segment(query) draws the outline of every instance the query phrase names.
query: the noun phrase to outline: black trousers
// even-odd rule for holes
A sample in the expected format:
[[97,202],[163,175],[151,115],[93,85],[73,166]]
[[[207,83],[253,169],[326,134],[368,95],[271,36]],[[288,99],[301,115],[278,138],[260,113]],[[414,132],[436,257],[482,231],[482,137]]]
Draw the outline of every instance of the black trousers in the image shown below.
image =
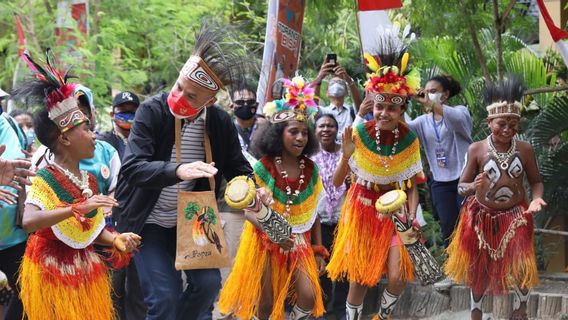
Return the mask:
[[432,202],[438,216],[442,231],[445,248],[449,245],[449,239],[456,225],[458,219],[462,201],[463,201],[463,197],[458,194],[458,190],[457,188],[459,180],[450,181],[446,182],[442,182],[431,180],[430,185]]
[[[320,277],[320,282],[324,296],[324,303],[326,307],[326,310],[331,306],[337,320],[341,320],[345,319],[345,312],[347,295],[349,290],[349,284],[347,280],[333,283],[329,278],[327,274],[325,274]],[[334,240],[334,235],[337,225],[335,224],[331,225],[323,224],[321,225],[322,241],[323,246],[331,252],[331,248]]]

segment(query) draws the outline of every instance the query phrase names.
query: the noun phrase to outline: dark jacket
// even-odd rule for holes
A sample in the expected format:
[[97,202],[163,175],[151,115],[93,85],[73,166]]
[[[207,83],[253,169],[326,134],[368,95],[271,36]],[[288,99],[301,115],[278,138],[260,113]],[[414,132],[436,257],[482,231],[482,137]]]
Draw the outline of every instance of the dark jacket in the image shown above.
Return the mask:
[[[117,229],[121,232],[140,232],[157,201],[162,189],[182,181],[176,175],[176,170],[178,166],[175,161],[170,161],[175,139],[174,118],[167,105],[167,94],[163,93],[154,96],[143,102],[137,110],[126,148],[115,196],[120,205],[113,210],[113,216],[117,224]],[[218,194],[222,176],[229,182],[235,176],[252,174],[252,168],[242,153],[236,130],[229,115],[218,106],[207,108],[206,127],[211,143],[212,157],[216,167],[220,170],[215,177],[216,183],[216,194]],[[208,179],[198,179],[193,190],[198,191],[210,190]]]

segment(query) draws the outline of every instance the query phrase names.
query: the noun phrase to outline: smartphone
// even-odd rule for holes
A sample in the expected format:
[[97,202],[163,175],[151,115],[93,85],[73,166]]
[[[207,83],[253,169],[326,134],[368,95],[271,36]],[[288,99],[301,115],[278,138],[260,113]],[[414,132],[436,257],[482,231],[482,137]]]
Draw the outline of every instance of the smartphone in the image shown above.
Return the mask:
[[337,57],[336,53],[328,53],[326,56],[326,63],[333,63],[334,67],[337,65]]

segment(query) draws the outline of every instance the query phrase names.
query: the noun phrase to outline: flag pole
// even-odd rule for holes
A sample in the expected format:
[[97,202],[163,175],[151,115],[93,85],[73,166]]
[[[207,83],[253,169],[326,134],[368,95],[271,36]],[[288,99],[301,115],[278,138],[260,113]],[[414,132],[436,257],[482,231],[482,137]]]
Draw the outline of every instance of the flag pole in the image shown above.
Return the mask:
[[361,33],[359,17],[359,9],[358,0],[353,0],[354,4],[354,8],[356,25],[358,37],[360,48],[360,60],[362,63],[364,62],[363,55],[364,54],[363,49],[362,41],[361,37]]

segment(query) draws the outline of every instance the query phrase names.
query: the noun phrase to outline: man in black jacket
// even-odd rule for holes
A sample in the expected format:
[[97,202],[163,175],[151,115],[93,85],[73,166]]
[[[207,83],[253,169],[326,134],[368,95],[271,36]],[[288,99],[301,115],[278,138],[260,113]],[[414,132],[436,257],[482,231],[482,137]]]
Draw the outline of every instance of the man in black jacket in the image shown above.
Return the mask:
[[[238,74],[233,71],[240,58],[221,52],[223,34],[204,27],[197,37],[193,53],[182,69],[176,82],[170,92],[156,95],[143,102],[137,110],[125,152],[121,176],[116,193],[119,204],[113,213],[117,222],[117,229],[134,231],[142,236],[142,246],[134,258],[148,309],[147,319],[211,319],[212,306],[220,288],[220,274],[218,269],[185,270],[189,287],[182,291],[181,274],[174,269],[176,250],[177,190],[200,191],[209,190],[208,178],[214,176],[218,190],[222,176],[228,181],[239,175],[251,175],[252,169],[242,154],[236,130],[228,114],[215,104],[215,95],[220,88],[234,81]],[[182,119],[180,150],[181,164],[176,164],[175,128],[175,118]],[[209,135],[213,162],[205,163],[203,136],[205,132]]]

